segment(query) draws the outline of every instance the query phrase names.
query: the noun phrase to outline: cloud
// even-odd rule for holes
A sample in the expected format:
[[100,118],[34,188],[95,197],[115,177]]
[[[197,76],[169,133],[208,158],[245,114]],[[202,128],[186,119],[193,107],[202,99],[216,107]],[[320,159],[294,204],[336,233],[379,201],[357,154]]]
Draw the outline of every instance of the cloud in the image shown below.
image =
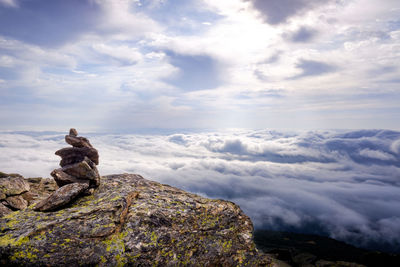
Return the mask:
[[[12,9],[0,6],[0,24],[8,27],[0,27],[0,35],[22,41],[26,43],[48,48],[53,48],[77,42],[88,35],[102,35],[103,41],[105,36],[112,36],[124,39],[136,38],[150,31],[159,29],[157,23],[147,17],[138,11],[134,14],[130,13],[131,5],[130,1],[119,0],[115,1],[103,0],[72,0],[68,1],[58,0],[43,0],[39,2],[25,1],[19,2],[18,7]],[[14,1],[4,1],[1,3],[17,3]]]
[[16,8],[18,7],[18,4],[17,0],[0,0],[0,5],[3,5],[7,7]]
[[333,72],[338,69],[337,68],[336,66],[332,65],[323,62],[312,60],[308,60],[302,59],[297,63],[296,67],[300,69],[301,69],[301,73],[293,77],[290,78],[293,79],[298,79],[309,76],[317,76],[332,72]]
[[288,35],[286,33],[285,37],[286,35],[289,39],[289,40],[293,42],[304,43],[312,41],[316,36],[319,33],[316,30],[308,27],[302,26],[304,27],[301,27],[296,31]]
[[396,161],[397,159],[392,155],[388,153],[383,152],[378,150],[364,149],[359,152],[361,156],[363,156],[367,157],[384,161],[389,160],[391,160]]
[[188,91],[211,89],[219,86],[220,84],[219,73],[216,60],[210,56],[204,55],[188,55],[175,53],[171,51],[167,51],[166,53],[169,59],[170,63],[174,66],[178,68],[177,73],[173,76],[166,79],[166,81],[178,87]]
[[[257,128],[261,127],[310,129],[321,128],[396,128],[400,95],[397,89],[400,68],[398,64],[398,13],[395,1],[357,0],[345,4],[341,1],[246,1],[239,0],[141,1],[116,0],[54,1],[44,0],[39,3],[32,1],[16,1],[18,7],[12,8],[0,5],[0,76],[1,103],[0,112],[1,129],[64,128],[61,121],[103,130],[148,127],[153,128],[168,127],[190,128],[241,127]],[[255,11],[256,6],[267,18],[276,16],[274,24],[263,23]],[[83,112],[88,116],[79,116]]]
[[104,44],[94,44],[93,47],[94,50],[101,55],[105,56],[111,59],[121,65],[129,65],[136,64],[139,60],[143,59],[141,54],[138,50],[137,48],[128,47],[127,45],[121,46],[112,46]]
[[271,0],[267,1],[263,0],[244,0],[250,2],[255,9],[259,11],[267,22],[274,25],[286,22],[289,19],[294,16],[303,14],[311,10],[316,7],[327,4],[327,1],[317,0]]
[[[400,206],[400,164],[399,144],[400,132],[383,130],[284,132],[261,130],[236,130],[223,132],[195,132],[168,134],[81,134],[88,137],[100,153],[99,169],[102,175],[127,172],[139,173],[145,177],[209,197],[226,199],[236,202],[250,216],[257,228],[270,229],[327,235],[359,246],[396,252],[400,252],[399,234]],[[27,177],[36,176],[49,176],[50,170],[58,166],[58,159],[53,152],[64,146],[63,134],[30,132],[4,133],[0,134],[0,170],[4,172],[18,172]]]

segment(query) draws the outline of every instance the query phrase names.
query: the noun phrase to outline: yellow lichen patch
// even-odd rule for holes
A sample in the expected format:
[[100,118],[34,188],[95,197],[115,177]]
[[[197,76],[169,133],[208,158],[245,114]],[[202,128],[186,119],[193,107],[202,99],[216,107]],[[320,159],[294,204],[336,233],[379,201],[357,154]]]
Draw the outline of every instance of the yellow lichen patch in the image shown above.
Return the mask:
[[117,254],[115,257],[116,262],[117,262],[116,266],[119,267],[121,267],[125,265],[127,260],[120,254]]
[[237,253],[237,255],[233,258],[239,262],[239,264],[242,264],[245,259],[246,261],[245,251],[243,250],[238,250]]
[[16,219],[12,218],[14,219],[10,219],[9,222],[8,220],[6,224],[8,228],[13,228],[18,225],[19,225],[20,221]]
[[107,259],[103,256],[100,257],[101,261],[99,262],[103,263],[106,263],[107,261]]
[[20,213],[19,209],[18,211],[12,212],[8,214],[3,217],[5,219],[12,219],[13,218]]
[[103,242],[107,247],[106,246],[106,251],[109,252],[115,252],[113,251],[121,252],[125,252],[125,245],[123,239],[127,234],[126,232],[121,232],[123,233],[116,234],[111,237],[113,238],[103,241]]
[[11,255],[11,260],[14,261],[18,259],[18,258],[25,259],[29,259],[30,261],[34,261],[32,260],[37,259],[37,255],[33,254],[30,252],[20,251],[18,251],[14,253],[12,257]]
[[39,241],[46,239],[46,237],[45,232],[41,232],[41,233],[37,235],[32,239]]
[[115,201],[123,198],[121,196],[117,196],[113,198],[108,201]]
[[27,237],[13,238],[12,235],[8,234],[7,235],[1,236],[0,239],[0,247],[3,247],[8,245],[15,246],[21,246],[21,245],[29,242],[29,238]]
[[150,236],[153,245],[157,245],[157,238],[158,240],[156,233],[153,231],[151,234],[151,238]]
[[[103,241],[102,243],[106,245],[106,251],[112,255],[114,255],[114,259],[116,263],[116,266],[123,266],[127,263],[127,259],[124,257],[125,251],[125,246],[124,239],[127,235],[129,233],[125,232],[120,232],[122,233],[115,234],[111,237],[113,238]],[[102,261],[106,260],[103,256]]]
[[224,241],[223,245],[222,243],[223,251],[225,252],[229,252],[232,246],[232,240],[228,240],[230,241]]

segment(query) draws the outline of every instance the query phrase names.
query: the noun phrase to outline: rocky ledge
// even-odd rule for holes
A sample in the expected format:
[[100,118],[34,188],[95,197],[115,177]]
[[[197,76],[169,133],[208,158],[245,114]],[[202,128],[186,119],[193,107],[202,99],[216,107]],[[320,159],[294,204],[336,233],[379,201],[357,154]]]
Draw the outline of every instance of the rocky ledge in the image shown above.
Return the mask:
[[[95,266],[218,266],[274,266],[272,259],[256,250],[252,237],[253,229],[251,221],[236,204],[228,201],[208,199],[170,186],[147,180],[138,175],[128,174],[102,176],[102,183],[91,195],[80,198],[62,209],[49,212],[35,212],[34,207],[42,198],[36,194],[27,208],[9,213],[0,219],[0,265],[9,266]],[[48,196],[49,192],[43,189],[44,195]],[[41,184],[40,180],[34,183]]]

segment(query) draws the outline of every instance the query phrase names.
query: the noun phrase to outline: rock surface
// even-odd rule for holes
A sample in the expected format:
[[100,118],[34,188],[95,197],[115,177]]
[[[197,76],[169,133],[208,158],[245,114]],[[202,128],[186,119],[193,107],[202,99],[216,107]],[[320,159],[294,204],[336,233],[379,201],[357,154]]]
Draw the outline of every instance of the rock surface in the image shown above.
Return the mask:
[[0,217],[11,212],[14,210],[25,209],[28,205],[28,201],[23,198],[24,193],[28,192],[30,189],[30,185],[21,175],[17,174],[8,174],[1,172],[0,173]]
[[17,176],[11,177],[13,176],[7,176],[9,177],[0,178],[0,199],[4,199],[9,196],[13,196],[22,194],[23,193],[29,191],[30,188],[29,185],[22,176]]
[[273,266],[272,259],[258,252],[255,247],[252,237],[253,227],[250,220],[237,205],[228,201],[208,199],[176,188],[147,180],[138,175],[123,174],[102,177],[102,183],[95,191],[93,195],[82,197],[61,210],[43,213],[33,211],[34,204],[23,210],[13,212],[0,219],[0,265],[24,266],[28,265],[43,266],[76,266],[80,265],[91,266],[120,266],[124,265],[135,266]]

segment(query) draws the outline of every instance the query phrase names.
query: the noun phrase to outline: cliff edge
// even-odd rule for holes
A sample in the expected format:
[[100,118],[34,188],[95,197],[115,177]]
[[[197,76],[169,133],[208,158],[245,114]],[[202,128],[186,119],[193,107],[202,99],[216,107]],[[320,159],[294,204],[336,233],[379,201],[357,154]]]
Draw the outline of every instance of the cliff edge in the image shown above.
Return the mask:
[[170,186],[147,180],[138,175],[130,174],[103,176],[102,182],[92,195],[82,197],[64,208],[49,212],[37,212],[33,210],[36,204],[55,190],[46,179],[45,188],[40,178],[27,179],[31,190],[22,195],[29,205],[27,208],[10,212],[0,219],[0,265],[7,266],[81,266],[121,266],[125,265],[134,266],[270,266],[274,265],[271,258],[258,252],[255,247],[252,236],[253,227],[250,219],[232,202],[201,197]]

